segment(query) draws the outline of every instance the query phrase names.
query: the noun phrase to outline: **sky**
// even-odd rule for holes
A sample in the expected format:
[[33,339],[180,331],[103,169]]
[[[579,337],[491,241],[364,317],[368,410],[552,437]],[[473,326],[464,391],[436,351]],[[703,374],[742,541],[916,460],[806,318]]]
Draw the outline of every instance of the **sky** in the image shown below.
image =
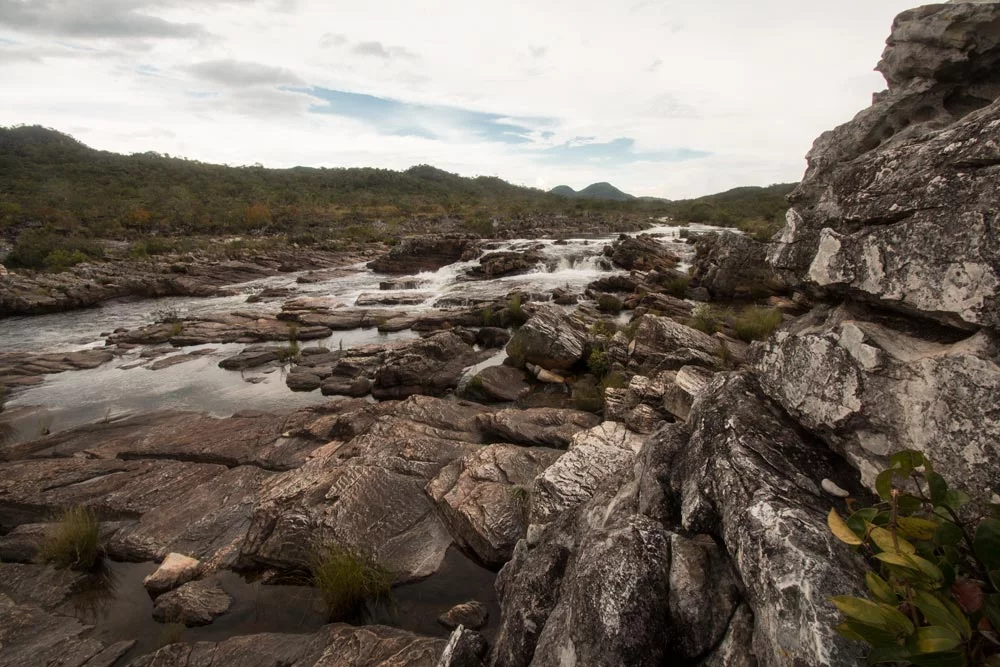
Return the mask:
[[269,166],[370,166],[400,169],[424,163],[467,176],[487,175],[538,188],[608,181],[629,193],[675,199],[698,196],[734,187],[800,180],[813,139],[871,104],[871,94],[886,86],[874,70],[895,14],[916,5],[913,0],[617,0],[510,0],[490,3],[471,0],[0,0],[0,125],[38,124],[66,132],[95,148],[125,153],[152,151],[209,162]]

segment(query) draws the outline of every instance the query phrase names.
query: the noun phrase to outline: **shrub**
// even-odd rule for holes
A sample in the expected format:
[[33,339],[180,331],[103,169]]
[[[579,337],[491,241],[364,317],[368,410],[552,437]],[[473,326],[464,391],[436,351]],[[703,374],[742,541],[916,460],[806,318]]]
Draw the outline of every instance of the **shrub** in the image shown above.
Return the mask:
[[44,269],[52,271],[62,271],[78,263],[92,259],[99,259],[103,257],[103,250],[96,242],[77,237],[67,236],[42,229],[32,229],[20,233],[5,262],[11,266],[32,269]]
[[597,320],[589,328],[590,333],[596,336],[612,337],[616,333],[618,329],[617,325],[613,322],[605,320]]
[[309,567],[313,582],[318,587],[330,617],[336,620],[347,618],[356,611],[365,600],[381,598],[389,594],[394,577],[391,572],[380,566],[373,558],[363,556],[337,545],[325,545],[316,548],[310,559]]
[[758,307],[749,307],[740,312],[733,320],[732,327],[738,338],[746,342],[750,342],[754,340],[763,340],[769,337],[782,322],[782,312],[778,309],[770,309]]
[[157,648],[162,648],[169,645],[178,643],[182,641],[186,629],[185,624],[173,622],[165,625],[156,643]]
[[869,663],[892,662],[922,666],[996,665],[1000,659],[1000,646],[995,641],[995,631],[1000,628],[1000,519],[995,517],[967,520],[960,517],[976,515],[963,507],[968,503],[968,495],[952,489],[923,454],[908,449],[891,456],[891,467],[876,477],[879,504],[858,509],[845,520],[832,508],[827,521],[833,535],[868,557],[873,569],[865,574],[869,597],[837,596],[831,600],[845,618],[837,629],[842,636],[871,645]]
[[530,503],[531,495],[531,490],[521,485],[515,485],[510,488],[510,495],[513,502],[522,510],[526,510]]
[[601,381],[601,387],[603,390],[610,389],[618,389],[625,388],[628,384],[626,377],[620,373],[616,372],[610,372]]
[[677,277],[664,281],[663,285],[665,292],[677,298],[684,298],[686,295],[690,285],[690,279],[686,277]]
[[488,307],[484,307],[481,311],[481,316],[482,326],[488,327],[492,325],[494,318],[492,309]]
[[78,506],[66,510],[59,518],[52,532],[40,549],[39,555],[43,561],[52,563],[60,568],[69,568],[86,571],[94,568],[99,562],[102,555],[102,548],[99,537],[99,521],[95,512],[89,508]]
[[692,312],[692,316],[688,323],[691,327],[710,335],[715,333],[721,329],[721,313],[714,308],[706,304],[699,304]]
[[528,317],[522,307],[522,298],[520,294],[514,294],[509,297],[507,308],[507,312],[508,322],[515,327],[522,325],[527,321]]
[[603,294],[598,297],[597,302],[598,308],[603,312],[615,314],[619,313],[623,309],[623,304],[622,300],[615,296],[610,294]]
[[588,357],[587,362],[588,369],[599,379],[604,378],[610,370],[610,363],[608,359],[606,351],[603,347],[599,346],[593,348]]
[[300,357],[301,352],[298,341],[292,340],[287,346],[277,349],[276,352],[279,361],[284,363],[296,360]]

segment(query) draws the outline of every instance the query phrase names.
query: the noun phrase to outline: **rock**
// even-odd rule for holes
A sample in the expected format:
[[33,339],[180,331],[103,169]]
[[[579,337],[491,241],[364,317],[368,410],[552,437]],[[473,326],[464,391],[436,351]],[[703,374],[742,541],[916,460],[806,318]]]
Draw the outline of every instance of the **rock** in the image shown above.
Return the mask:
[[471,551],[487,566],[499,567],[509,559],[514,546],[525,534],[531,486],[535,477],[560,456],[560,451],[542,448],[527,448],[510,445],[495,444],[484,447],[476,452],[443,468],[436,478],[427,485],[427,492],[436,503],[459,544]]
[[489,651],[489,645],[485,638],[478,633],[459,626],[452,633],[436,667],[483,667],[485,659]]
[[563,376],[531,363],[525,363],[525,369],[539,382],[545,384],[553,384],[562,385],[566,383],[566,378]]
[[227,358],[219,362],[219,367],[228,370],[244,370],[261,366],[279,359],[279,354],[284,351],[284,348],[272,346],[248,346],[242,350],[239,354]]
[[605,248],[605,253],[616,266],[628,270],[648,271],[653,270],[665,271],[673,269],[680,260],[652,236],[644,234],[633,236],[622,235],[610,245]]
[[143,583],[147,590],[154,595],[173,589],[194,579],[198,575],[201,566],[199,560],[177,553],[169,553],[164,559],[156,571],[144,578]]
[[731,618],[726,635],[710,655],[699,664],[703,667],[758,667],[758,663],[752,652],[753,630],[754,619],[749,607],[743,602]]
[[327,326],[311,324],[297,324],[254,313],[238,313],[233,313],[192,318],[172,323],[153,324],[136,330],[113,334],[106,339],[109,345],[136,344],[148,345],[169,342],[178,347],[218,343],[247,343],[273,341],[287,342],[293,339],[303,341],[328,338],[333,332]]
[[[234,637],[218,642],[200,642],[192,644],[173,644],[133,660],[127,667],[193,667],[204,664],[262,667],[288,666],[301,667],[435,667],[447,644],[444,640],[419,636],[399,629],[376,625],[356,626],[338,623],[325,626],[313,634],[289,634],[269,633]],[[456,663],[454,667],[467,667],[461,663]]]
[[265,288],[258,292],[246,298],[246,303],[258,303],[266,300],[287,298],[296,292],[291,288]]
[[714,375],[712,371],[696,366],[684,366],[677,371],[672,382],[665,385],[662,408],[678,419],[687,420],[693,403],[708,387]]
[[676,373],[667,371],[657,375],[654,379],[641,375],[632,376],[626,388],[609,388],[605,390],[605,406],[604,415],[607,420],[621,422],[634,432],[646,434],[654,432],[664,421],[673,421],[664,406],[664,399],[668,386],[673,384]]
[[324,395],[335,395],[355,397],[365,396],[372,392],[373,381],[367,377],[345,378],[334,376],[323,381],[320,392]]
[[954,342],[937,342],[862,318],[872,317],[861,310],[842,307],[831,314],[827,321],[798,333],[782,332],[757,350],[752,360],[765,392],[805,426],[846,456],[861,471],[864,483],[873,488],[876,473],[888,466],[888,456],[901,449],[914,449],[926,453],[946,480],[962,480],[964,490],[983,499],[1000,486],[1000,420],[996,419],[995,398],[1000,390],[1000,340],[984,331]]
[[508,409],[482,414],[477,417],[477,423],[485,434],[502,440],[519,444],[559,448],[566,447],[577,432],[593,427],[600,422],[600,418],[593,414],[579,410],[551,408],[531,408],[529,409]]
[[488,619],[488,611],[485,605],[478,601],[471,601],[459,604],[453,607],[438,618],[438,622],[445,627],[449,629],[454,629],[460,626],[466,627],[472,630],[478,630],[485,626]]
[[291,391],[313,391],[319,388],[323,382],[319,375],[307,372],[298,371],[289,373],[286,377],[286,384]]
[[517,329],[507,346],[507,354],[518,363],[522,365],[526,362],[535,364],[549,370],[559,371],[570,368],[582,359],[588,342],[588,331],[586,325],[576,317],[552,306],[540,306],[524,325]]
[[42,354],[38,355],[15,352],[0,352],[0,384],[8,387],[29,386],[42,382],[44,375],[83,369],[93,369],[114,359],[114,353],[108,350],[94,349],[67,353]]
[[401,294],[387,294],[379,292],[372,293],[363,293],[358,296],[355,301],[355,307],[388,306],[399,305],[403,306],[408,305],[420,305],[435,295],[431,292],[408,292]]
[[155,371],[160,370],[180,364],[195,360],[215,352],[215,348],[208,348],[185,354],[176,354],[158,359],[148,366],[149,369]]
[[395,278],[379,282],[379,289],[388,291],[421,289],[429,284],[429,281],[424,280],[412,277],[405,277],[401,278]]
[[382,257],[369,263],[368,268],[379,273],[398,274],[415,274],[426,271],[435,271],[444,266],[462,260],[470,259],[478,254],[478,241],[474,237],[454,235],[441,235],[436,234],[423,236],[405,238]]
[[588,430],[577,433],[573,438],[567,451],[535,478],[531,494],[530,515],[532,523],[546,523],[562,513],[590,499],[602,483],[623,473],[635,463],[635,455],[641,444],[641,438],[630,432],[621,423],[605,422]]
[[562,288],[555,288],[552,292],[552,298],[553,302],[559,305],[575,305],[579,300],[580,296]]
[[155,599],[153,611],[153,619],[166,623],[180,623],[188,627],[206,625],[210,624],[216,617],[225,613],[231,605],[232,600],[218,582],[196,581],[184,584],[175,590],[164,593]]
[[768,245],[743,234],[727,232],[719,234],[705,234],[698,237],[696,246],[697,252],[690,273],[693,281],[700,286],[706,288],[713,299],[724,300],[739,298],[764,298],[784,289],[783,281],[774,269],[767,262]]
[[372,395],[378,398],[404,398],[413,394],[443,394],[446,390],[456,388],[464,369],[487,358],[491,354],[477,352],[453,333],[445,331],[414,342],[404,348],[389,350],[383,358],[381,366],[375,372]]
[[996,25],[996,8],[990,4],[954,3],[930,5],[899,14],[878,68],[884,74],[890,89],[875,96],[873,105],[842,126],[819,137],[807,157],[809,167],[799,187],[789,196],[792,203],[779,243],[769,252],[769,261],[794,284],[816,286],[907,313],[917,313],[953,326],[1000,328],[1000,246],[987,240],[997,235],[995,211],[1000,207],[995,181],[1000,153],[993,132],[1000,117],[1000,83],[996,74],[1000,59],[1000,33]]
[[711,336],[666,317],[657,317],[646,315],[638,320],[629,357],[629,367],[647,373],[668,370],[675,370],[687,365],[695,365],[713,369],[720,367],[721,361],[718,356],[721,344]]
[[480,391],[489,399],[512,402],[526,396],[531,390],[531,386],[527,383],[524,371],[504,365],[486,367],[470,381],[476,391]]
[[475,342],[479,345],[485,348],[496,349],[503,348],[507,343],[511,336],[510,332],[506,329],[498,327],[481,327],[476,331]]
[[[48,667],[52,665],[86,665],[91,660],[96,660],[101,656],[106,657],[108,648],[100,641],[89,636],[91,629],[73,617],[51,614],[34,605],[16,603],[7,595],[0,595],[0,665],[15,667]],[[122,645],[114,645],[120,650]]]
[[629,299],[624,305],[636,311],[636,317],[646,314],[682,319],[690,317],[693,307],[686,301],[670,295],[649,292],[635,298]]
[[511,251],[491,252],[484,255],[480,258],[480,263],[469,268],[462,277],[468,280],[490,280],[501,277],[529,272],[536,268],[538,264],[544,261],[544,256],[536,250],[527,250],[525,251]]

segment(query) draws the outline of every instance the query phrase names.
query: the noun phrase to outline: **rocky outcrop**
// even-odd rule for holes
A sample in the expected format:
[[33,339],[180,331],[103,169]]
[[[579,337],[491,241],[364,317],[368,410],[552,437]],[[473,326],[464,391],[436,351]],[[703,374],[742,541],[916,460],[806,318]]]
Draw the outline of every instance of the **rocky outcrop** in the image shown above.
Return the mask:
[[766,261],[768,246],[743,234],[729,233],[699,235],[696,246],[697,251],[690,273],[693,283],[705,288],[714,299],[723,300],[739,298],[762,298],[782,290],[783,283],[779,275]]
[[268,341],[303,341],[327,338],[332,334],[332,329],[322,325],[300,325],[253,313],[236,312],[153,324],[134,330],[112,334],[106,341],[111,345],[154,345],[168,342],[175,346],[190,346],[211,343],[256,343]]
[[480,629],[485,626],[488,619],[488,611],[485,605],[478,601],[469,601],[455,606],[440,616],[438,620],[443,626],[450,629],[454,629],[461,626],[474,630]]
[[957,326],[1000,328],[1000,245],[996,244],[1000,200],[995,185],[1000,169],[1000,151],[995,140],[995,128],[1000,119],[1000,37],[995,4],[954,3],[922,7],[898,15],[879,67],[890,88],[848,123],[822,135],[810,150],[805,178],[792,195],[786,226],[770,255],[771,262],[791,280]]
[[562,370],[570,368],[583,358],[588,341],[588,331],[584,322],[574,315],[554,306],[539,307],[526,323],[517,330],[507,345],[507,353],[516,364],[523,366],[525,362],[537,365],[549,370]]
[[387,352],[375,372],[372,393],[376,398],[403,398],[415,394],[439,395],[456,387],[466,367],[471,366],[492,356],[492,352],[477,352],[453,333],[445,331],[417,341],[412,344]]
[[617,240],[605,249],[605,253],[615,266],[628,270],[647,271],[655,270],[660,271],[670,271],[678,264],[679,258],[667,250],[655,237],[644,234],[634,236],[621,235]]
[[170,553],[164,559],[155,572],[144,578],[143,585],[152,595],[163,593],[186,583],[197,576],[201,566],[199,561],[182,554]]
[[487,436],[500,440],[524,445],[563,448],[567,446],[575,434],[599,423],[600,418],[590,413],[576,410],[556,408],[531,408],[527,409],[508,409],[482,414],[477,417],[477,424]]
[[686,365],[695,365],[713,369],[721,367],[720,353],[721,347],[719,340],[700,331],[679,323],[669,318],[646,315],[639,319],[635,329],[628,359],[629,368],[648,375],[667,370],[676,370]]
[[0,385],[12,388],[29,386],[43,382],[45,375],[74,370],[93,369],[114,359],[113,351],[101,349],[92,349],[74,352],[45,354],[0,353]]
[[531,387],[528,383],[526,373],[522,370],[504,365],[490,366],[478,373],[470,382],[467,391],[479,394],[489,400],[512,402],[524,397],[531,391]]
[[545,259],[539,251],[530,249],[523,251],[511,251],[491,252],[480,257],[479,264],[469,268],[464,275],[465,279],[476,280],[486,280],[529,272]]
[[474,237],[455,235],[441,235],[433,234],[406,238],[391,249],[389,253],[369,263],[368,267],[376,272],[391,274],[414,274],[426,271],[434,271],[449,264],[474,258],[478,253],[478,240]]

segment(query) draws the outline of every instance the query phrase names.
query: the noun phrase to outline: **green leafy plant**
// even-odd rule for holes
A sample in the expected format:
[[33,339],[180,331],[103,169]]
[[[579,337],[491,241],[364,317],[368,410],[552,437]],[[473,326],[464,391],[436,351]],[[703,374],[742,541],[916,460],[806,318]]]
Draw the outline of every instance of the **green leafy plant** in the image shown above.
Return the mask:
[[719,331],[722,325],[723,314],[713,307],[706,304],[700,304],[693,309],[691,317],[688,323],[691,327],[710,335]]
[[623,309],[623,304],[622,300],[615,296],[610,294],[603,294],[598,297],[597,301],[598,309],[604,312],[615,314],[619,313]]
[[677,277],[675,278],[667,279],[663,284],[665,292],[677,298],[683,298],[685,297],[690,285],[690,279],[686,277]]
[[610,371],[611,365],[606,352],[603,346],[595,346],[591,351],[587,360],[587,368],[599,379],[604,378]]
[[309,567],[313,582],[319,589],[325,605],[331,619],[341,620],[356,612],[363,602],[370,599],[378,599],[389,595],[394,578],[391,572],[380,565],[374,558],[357,553],[338,545],[319,545],[314,549],[309,562]]
[[865,555],[874,569],[865,574],[869,597],[838,596],[831,599],[845,619],[836,629],[842,636],[871,645],[869,664],[892,662],[927,667],[1000,666],[1000,644],[996,643],[1000,623],[1000,522],[997,505],[992,506],[993,516],[978,516],[965,493],[951,488],[924,454],[906,449],[891,457],[891,467],[879,474],[875,483],[881,502],[855,510],[845,519],[833,508],[828,515],[828,526],[835,537]]
[[90,508],[78,506],[66,510],[59,516],[56,524],[39,551],[39,556],[42,561],[51,563],[60,568],[69,568],[85,571],[92,570],[100,561],[103,551],[99,535],[100,524],[96,513]]

